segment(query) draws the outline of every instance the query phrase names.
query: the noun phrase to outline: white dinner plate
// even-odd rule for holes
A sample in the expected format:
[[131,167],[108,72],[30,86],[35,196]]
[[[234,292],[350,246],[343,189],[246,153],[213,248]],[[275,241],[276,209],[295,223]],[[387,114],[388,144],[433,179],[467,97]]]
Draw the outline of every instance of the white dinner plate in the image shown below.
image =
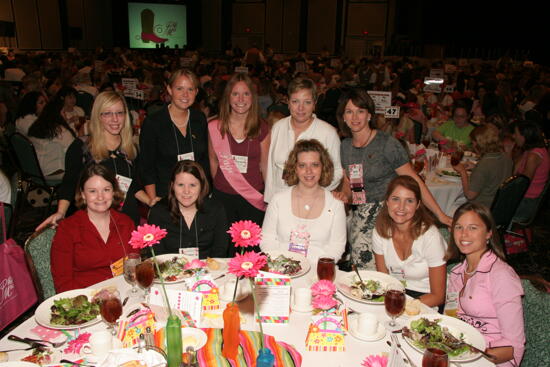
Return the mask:
[[269,256],[274,259],[280,255],[284,255],[285,257],[300,261],[301,270],[294,274],[290,275],[289,274],[290,278],[295,278],[300,277],[306,274],[310,270],[311,266],[309,262],[306,257],[298,253],[289,251],[267,251],[263,253],[270,255]]
[[[351,293],[351,285],[355,282],[359,280],[355,272],[350,272],[348,273],[338,273],[335,283],[338,290],[345,296],[359,302],[376,305],[384,305],[384,300],[378,301],[364,299],[356,296]],[[402,288],[403,286],[399,280],[387,274],[381,272],[366,270],[358,270],[364,283],[370,280],[374,280],[380,282],[381,289],[384,290],[390,285],[394,285]]]
[[[178,254],[164,254],[162,255],[158,255],[157,254],[156,259],[159,264],[171,260],[175,257],[180,258],[184,258],[187,262],[189,261],[184,255]],[[173,284],[183,282],[187,278],[184,274],[184,269],[182,269],[180,273],[176,276],[178,278],[175,280],[164,280],[165,285],[166,284]],[[155,277],[154,282],[154,283],[159,284],[161,283],[160,279]],[[156,275],[156,266],[154,270],[155,272]]]
[[51,315],[51,308],[56,300],[64,298],[73,298],[79,295],[87,295],[89,302],[98,291],[94,289],[77,289],[57,294],[43,301],[38,307],[35,313],[35,318],[38,324],[47,327],[55,329],[72,329],[83,328],[97,323],[102,320],[100,314],[94,319],[79,325],[56,325],[50,323]]
[[[433,314],[421,314],[410,318],[408,324],[409,330],[412,321],[417,320],[421,318],[425,318],[429,320],[442,319],[439,323],[442,327],[447,327],[450,333],[457,338],[462,334],[465,342],[481,350],[485,350],[486,346],[485,340],[481,333],[470,325],[457,318],[452,317],[435,313]],[[468,351],[458,356],[453,357],[449,356],[450,361],[462,363],[463,362],[468,362],[476,359],[480,357],[480,353]],[[413,343],[411,339],[407,337],[403,337],[412,348],[422,354],[424,353],[424,349],[417,346]]]
[[445,169],[438,169],[436,170],[436,174],[440,177],[446,180],[454,182],[461,182],[461,178],[462,177],[458,176],[451,175],[444,173],[444,171],[451,172],[457,172],[453,170],[455,169],[449,168]]

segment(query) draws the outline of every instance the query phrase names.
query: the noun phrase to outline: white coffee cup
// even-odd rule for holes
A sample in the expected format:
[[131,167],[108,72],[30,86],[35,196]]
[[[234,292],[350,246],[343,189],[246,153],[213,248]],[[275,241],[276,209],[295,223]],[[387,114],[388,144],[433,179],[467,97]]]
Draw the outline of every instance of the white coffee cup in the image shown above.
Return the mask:
[[372,336],[377,333],[378,327],[378,321],[375,315],[371,313],[362,313],[358,315],[357,320],[356,330],[357,334],[364,336]]
[[83,345],[82,350],[83,354],[92,354],[98,357],[102,357],[106,355],[110,351],[113,349],[113,337],[110,331],[98,331],[91,334],[89,342]]
[[295,306],[299,308],[307,308],[311,306],[312,294],[311,289],[309,288],[298,288],[294,290],[294,306]]

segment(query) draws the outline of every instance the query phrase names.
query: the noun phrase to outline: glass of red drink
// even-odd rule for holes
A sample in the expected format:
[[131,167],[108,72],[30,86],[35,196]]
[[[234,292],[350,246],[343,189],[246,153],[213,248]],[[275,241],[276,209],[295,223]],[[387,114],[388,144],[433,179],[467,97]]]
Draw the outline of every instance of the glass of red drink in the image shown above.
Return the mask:
[[147,301],[151,285],[152,285],[154,277],[154,270],[152,261],[148,260],[143,262],[142,262],[136,266],[135,271],[136,279],[139,285],[144,291],[144,297],[146,301]]
[[464,151],[460,149],[457,149],[451,153],[451,165],[454,166],[458,165],[461,161],[464,155]]
[[123,309],[121,301],[119,295],[119,291],[115,291],[101,298],[100,305],[100,313],[104,321],[109,325],[108,329],[110,329],[112,334],[115,335],[116,331],[114,327],[117,321],[122,314]]
[[423,169],[425,164],[424,159],[420,158],[414,158],[413,161],[414,170],[415,170],[417,174],[421,174],[419,173],[422,172]]
[[331,257],[319,257],[317,265],[317,273],[319,280],[328,280],[333,282],[335,278],[335,259]]
[[387,289],[384,298],[384,303],[386,312],[390,316],[391,320],[387,324],[391,329],[396,328],[397,322],[396,324],[395,319],[404,311],[406,299],[406,296],[403,288],[399,286],[395,285],[391,285],[387,287]]
[[424,353],[422,361],[422,367],[448,367],[448,356],[446,352],[442,350],[435,348],[427,348]]

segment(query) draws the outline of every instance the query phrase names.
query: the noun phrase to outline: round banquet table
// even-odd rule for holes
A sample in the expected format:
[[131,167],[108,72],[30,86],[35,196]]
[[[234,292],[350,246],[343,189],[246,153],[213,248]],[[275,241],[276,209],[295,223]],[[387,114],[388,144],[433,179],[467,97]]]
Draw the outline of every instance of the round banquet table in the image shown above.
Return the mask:
[[[289,324],[264,324],[264,332],[275,337],[278,341],[282,341],[292,345],[302,354],[302,367],[342,367],[361,366],[362,362],[367,356],[384,352],[389,353],[390,348],[386,343],[389,338],[389,333],[379,341],[371,342],[360,341],[348,333],[345,337],[345,352],[311,352],[305,350],[305,341],[311,318],[311,313],[305,313],[291,312]],[[349,299],[338,291],[338,297],[351,309],[358,312],[370,312],[376,315],[381,323],[389,320],[383,305],[373,305],[365,304]],[[253,307],[253,301],[251,296],[238,303],[246,322],[240,326],[244,330],[260,330],[252,315]],[[91,287],[96,289],[106,286],[117,286],[122,299],[131,287],[121,276],[106,280]],[[38,325],[33,317],[25,321],[9,333],[22,337],[39,338],[30,330]],[[317,279],[316,272],[312,268],[307,274],[291,280],[291,288],[310,287]],[[421,366],[422,355],[416,351],[405,342],[399,334],[402,347],[417,366]],[[6,335],[0,342],[0,350],[24,348],[25,344],[8,340]],[[484,358],[478,358],[477,360],[460,364],[461,367],[484,367],[495,366]],[[80,330],[81,332],[88,331],[106,330],[106,325],[103,321]],[[30,354],[30,351],[9,352],[10,361],[18,360]],[[130,311],[134,305],[129,302],[124,308],[123,316]],[[169,288],[182,289],[184,283],[166,285]],[[406,324],[407,316],[401,316],[396,320],[402,325]],[[421,312],[434,313],[432,309],[424,306]],[[216,281],[220,286],[229,276],[225,276]],[[349,273],[338,271],[337,279]],[[225,306],[225,302],[222,302],[221,311]],[[213,276],[220,275],[214,272]],[[62,346],[60,351],[67,346]]]
[[434,172],[429,172],[426,177],[425,183],[434,197],[436,201],[445,214],[453,218],[454,213],[458,207],[467,201],[466,197],[464,196],[463,189],[460,179],[456,180],[448,180],[439,176]]

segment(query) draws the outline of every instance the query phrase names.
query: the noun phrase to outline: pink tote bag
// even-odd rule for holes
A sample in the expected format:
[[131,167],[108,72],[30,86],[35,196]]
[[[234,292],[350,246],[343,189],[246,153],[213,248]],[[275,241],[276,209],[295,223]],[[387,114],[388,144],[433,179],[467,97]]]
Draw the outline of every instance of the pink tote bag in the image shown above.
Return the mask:
[[4,207],[0,202],[0,213],[3,229],[3,243],[0,244],[0,331],[8,325],[37,302],[37,294],[26,262],[24,250],[16,244],[13,239],[6,239],[6,230]]

